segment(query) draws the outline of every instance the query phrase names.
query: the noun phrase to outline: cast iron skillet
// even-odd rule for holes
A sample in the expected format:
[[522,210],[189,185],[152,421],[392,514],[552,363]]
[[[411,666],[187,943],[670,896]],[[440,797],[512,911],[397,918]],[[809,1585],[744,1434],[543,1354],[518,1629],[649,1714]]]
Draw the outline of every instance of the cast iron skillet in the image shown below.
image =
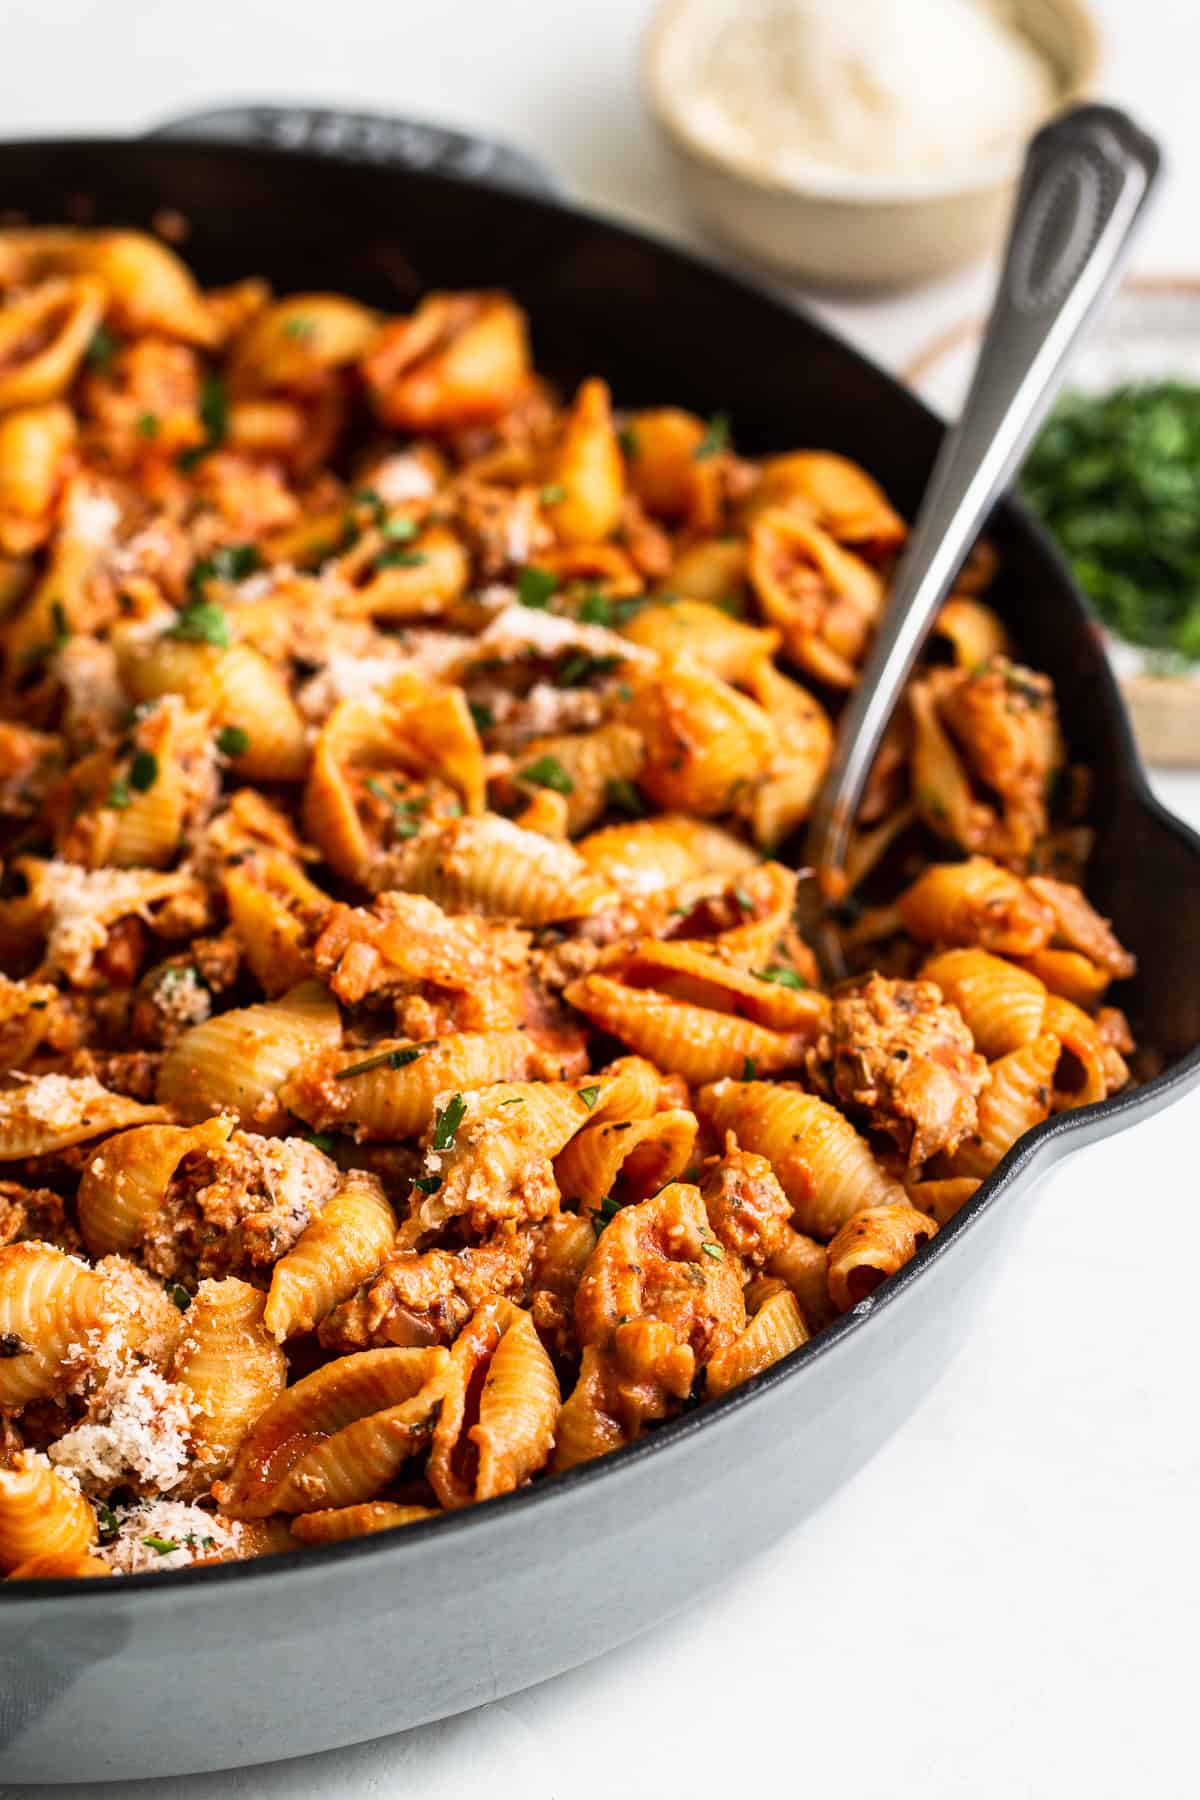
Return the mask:
[[[122,1778],[234,1766],[330,1748],[456,1712],[574,1666],[664,1618],[805,1516],[881,1444],[940,1371],[1024,1193],[1057,1156],[1155,1111],[1200,1081],[1200,842],[1150,797],[1099,641],[1060,560],[1026,514],[1008,502],[993,522],[1004,571],[998,603],[1031,662],[1053,674],[1072,751],[1095,771],[1093,895],[1139,958],[1139,976],[1121,996],[1140,1038],[1161,1051],[1163,1073],[1135,1091],[1049,1121],[1022,1140],[961,1214],[898,1276],[807,1347],[741,1389],[604,1460],[451,1518],[325,1549],[187,1573],[0,1589],[0,1776],[9,1781]],[[331,286],[397,311],[430,286],[505,286],[531,311],[539,365],[566,383],[600,371],[625,405],[671,400],[703,412],[730,411],[739,447],[756,452],[825,445],[863,461],[905,511],[913,511],[938,441],[940,427],[910,394],[816,324],[699,260],[561,203],[532,164],[496,146],[397,122],[311,110],[256,108],[186,120],[157,139],[0,144],[1,203],[38,223],[74,218],[147,227],[160,207],[182,211],[192,226],[185,252],[208,283],[264,272],[280,290]]]

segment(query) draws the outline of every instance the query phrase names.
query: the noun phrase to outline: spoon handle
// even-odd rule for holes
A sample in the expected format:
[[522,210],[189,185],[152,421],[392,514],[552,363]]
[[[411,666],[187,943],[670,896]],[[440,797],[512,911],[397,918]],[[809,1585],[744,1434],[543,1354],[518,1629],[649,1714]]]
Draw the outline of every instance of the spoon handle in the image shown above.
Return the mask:
[[1161,161],[1158,146],[1121,111],[1089,104],[1064,114],[1038,132],[1029,146],[995,298],[970,389],[959,420],[943,442],[862,675],[843,712],[834,757],[813,814],[808,835],[808,856],[830,898],[836,897],[850,832],[879,744],[933,621],[996,498],[1014,471],[1058,389],[1064,366],[1089,318],[1114,283],[1156,181]]

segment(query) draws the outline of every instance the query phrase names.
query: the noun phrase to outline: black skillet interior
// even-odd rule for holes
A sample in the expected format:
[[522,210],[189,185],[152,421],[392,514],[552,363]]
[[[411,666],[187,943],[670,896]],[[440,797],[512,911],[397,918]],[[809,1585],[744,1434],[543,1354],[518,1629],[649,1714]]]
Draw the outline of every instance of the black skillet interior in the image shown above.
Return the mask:
[[[336,287],[389,310],[403,310],[430,287],[504,286],[530,310],[538,365],[565,385],[602,372],[622,405],[674,401],[704,413],[729,412],[738,446],[752,453],[819,445],[853,456],[877,475],[902,511],[913,513],[935,452],[941,427],[913,396],[811,320],[689,256],[558,203],[434,174],[316,155],[197,142],[108,140],[0,145],[0,196],[30,222],[90,221],[147,227],[161,208],[182,212],[190,227],[184,253],[208,284],[262,273],[281,291]],[[1140,976],[1122,996],[1142,1037],[1170,1064],[1200,1045],[1200,842],[1160,811],[1148,795],[1098,637],[1052,546],[1017,506],[1002,506],[992,527],[1003,570],[993,594],[1030,662],[1053,674],[1073,756],[1092,766],[1097,844],[1091,879],[1092,893],[1140,958]]]

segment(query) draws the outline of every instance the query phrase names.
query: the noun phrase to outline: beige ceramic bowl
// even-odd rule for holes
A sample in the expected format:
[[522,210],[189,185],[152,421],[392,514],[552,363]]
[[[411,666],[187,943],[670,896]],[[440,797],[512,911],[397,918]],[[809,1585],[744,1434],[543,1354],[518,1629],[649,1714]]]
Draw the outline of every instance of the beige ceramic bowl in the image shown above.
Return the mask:
[[[928,279],[969,261],[997,243],[1009,214],[1019,159],[999,168],[994,159],[943,184],[909,184],[883,177],[869,185],[860,178],[842,189],[830,175],[805,185],[765,175],[717,151],[693,130],[679,101],[698,0],[665,0],[652,22],[643,52],[643,78],[648,105],[663,135],[685,194],[706,225],[740,251],[786,273],[837,285],[899,286]],[[1083,0],[1012,0],[1013,20],[1052,65],[1064,107],[1085,95],[1094,80],[1099,56],[1098,33]]]

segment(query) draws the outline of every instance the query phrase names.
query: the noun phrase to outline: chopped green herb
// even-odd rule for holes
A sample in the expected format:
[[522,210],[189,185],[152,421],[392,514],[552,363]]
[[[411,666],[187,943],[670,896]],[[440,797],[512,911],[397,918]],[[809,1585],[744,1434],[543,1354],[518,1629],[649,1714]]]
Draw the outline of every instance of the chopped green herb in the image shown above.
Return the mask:
[[564,795],[573,794],[575,785],[573,780],[558,758],[546,753],[519,771],[519,778],[525,783],[548,788]]
[[560,484],[547,484],[540,490],[540,501],[545,506],[552,506],[560,504],[566,497],[566,488]]
[[585,1105],[589,1111],[593,1109],[603,1089],[598,1084],[588,1086],[578,1090],[578,1096]]
[[61,649],[69,641],[70,631],[65,609],[61,600],[55,599],[50,602],[50,613],[54,631],[53,649]]
[[737,884],[732,889],[732,896],[739,907],[743,912],[750,913],[754,912],[754,902],[741,885]]
[[414,812],[422,810],[424,803],[408,799],[388,789],[378,777],[367,777],[364,784],[366,789],[392,809],[392,828],[395,836],[405,839],[415,836],[420,828],[418,820],[412,816]]
[[152,413],[146,412],[139,415],[136,424],[136,428],[140,436],[149,439],[156,437],[159,429],[159,421],[156,415]]
[[176,1541],[157,1536],[147,1536],[141,1540],[145,1546],[152,1549],[159,1555],[166,1555],[178,1551],[179,1545]]
[[468,706],[473,720],[478,731],[482,733],[492,728],[495,723],[495,716],[492,708],[485,703],[476,701],[469,701]]
[[335,1072],[335,1080],[342,1081],[377,1068],[387,1068],[395,1070],[405,1067],[419,1059],[423,1052],[419,1047],[407,1047],[379,1053]]
[[592,679],[605,676],[621,665],[623,658],[615,654],[597,655],[579,649],[571,653],[558,668],[555,675],[555,684],[562,689],[579,686]]
[[383,550],[374,561],[376,569],[397,568],[410,568],[425,564],[428,560],[425,553],[396,547]]
[[191,1296],[186,1288],[178,1283],[172,1283],[167,1286],[165,1291],[172,1304],[181,1312],[186,1312],[191,1304]]
[[130,764],[128,778],[130,786],[138,792],[146,792],[153,787],[159,772],[158,757],[152,752],[145,749],[138,749],[134,755]]
[[219,375],[208,373],[202,380],[198,411],[201,425],[205,434],[204,440],[200,445],[182,452],[176,460],[179,467],[186,472],[192,470],[201,459],[223,443],[227,434],[228,399],[224,382]]
[[641,796],[633,783],[626,778],[611,778],[606,785],[606,804],[609,809],[622,813],[633,820],[645,816],[646,808]]
[[374,514],[374,520],[377,525],[382,525],[386,515],[386,504],[376,490],[371,488],[363,488],[355,490],[350,497],[354,502],[367,508]]
[[395,542],[401,542],[410,540],[417,535],[419,527],[416,521],[409,517],[397,517],[382,520],[380,528],[384,537]]
[[430,1195],[437,1192],[442,1184],[442,1178],[438,1176],[424,1176],[415,1178],[412,1185],[425,1195]]
[[250,735],[243,727],[230,724],[221,728],[216,737],[216,747],[221,754],[230,757],[242,756],[250,747]]
[[208,556],[194,563],[189,573],[188,581],[189,591],[196,600],[202,599],[205,587],[209,581],[216,580],[232,583],[240,581],[257,571],[261,566],[261,556],[256,544],[246,542],[218,547]]
[[433,1138],[431,1147],[434,1152],[447,1150],[452,1147],[458,1130],[465,1116],[466,1104],[461,1093],[455,1093],[448,1102],[445,1108],[438,1109],[435,1115]]
[[327,1133],[306,1134],[305,1141],[323,1153],[328,1154],[332,1153],[336,1148],[337,1139],[335,1134]]
[[734,619],[744,619],[746,611],[745,602],[740,594],[730,593],[718,598],[714,603],[718,608]]
[[723,1248],[717,1243],[709,1241],[702,1241],[700,1248],[706,1255],[716,1260],[722,1260],[724,1256]]
[[599,1235],[621,1209],[622,1204],[611,1194],[603,1199],[589,1216]]
[[500,1105],[505,1108],[521,1104],[524,1104],[524,1096],[516,1096],[507,1099],[500,1102]]
[[740,1078],[743,1081],[753,1081],[757,1079],[758,1070],[756,1059],[748,1055],[744,1060]]
[[131,796],[128,778],[124,775],[120,775],[113,778],[106,800],[106,806],[113,810],[125,810],[131,805]]
[[776,984],[795,990],[808,989],[809,983],[793,969],[782,965],[769,965],[763,968],[752,971],[756,978],[762,981]]
[[693,451],[693,460],[704,460],[725,451],[729,447],[730,437],[730,419],[726,413],[716,413],[710,421],[704,436]]
[[521,604],[534,609],[546,609],[558,586],[557,576],[552,572],[529,564],[520,570],[517,583],[517,597]]
[[1064,550],[1075,575],[1103,621],[1124,639],[1162,653],[1169,663],[1200,663],[1200,383],[1166,380],[1127,383],[1105,394],[1068,393],[1059,403],[1037,441],[1021,475],[1025,495]]
[[284,322],[282,329],[285,336],[294,340],[303,341],[313,337],[317,329],[315,321],[310,317],[303,315],[295,315]]
[[108,1542],[117,1535],[119,1530],[119,1520],[115,1511],[102,1501],[93,1501],[93,1506],[97,1521],[101,1542]]
[[230,644],[231,638],[227,616],[221,607],[209,601],[196,601],[184,608],[166,634],[169,637],[191,642],[200,642],[223,648]]
[[120,348],[120,341],[112,332],[102,325],[95,330],[84,358],[90,368],[101,370],[106,368]]
[[579,605],[577,615],[580,622],[611,627],[614,621],[614,611],[612,601],[601,592],[593,591],[584,595]]

